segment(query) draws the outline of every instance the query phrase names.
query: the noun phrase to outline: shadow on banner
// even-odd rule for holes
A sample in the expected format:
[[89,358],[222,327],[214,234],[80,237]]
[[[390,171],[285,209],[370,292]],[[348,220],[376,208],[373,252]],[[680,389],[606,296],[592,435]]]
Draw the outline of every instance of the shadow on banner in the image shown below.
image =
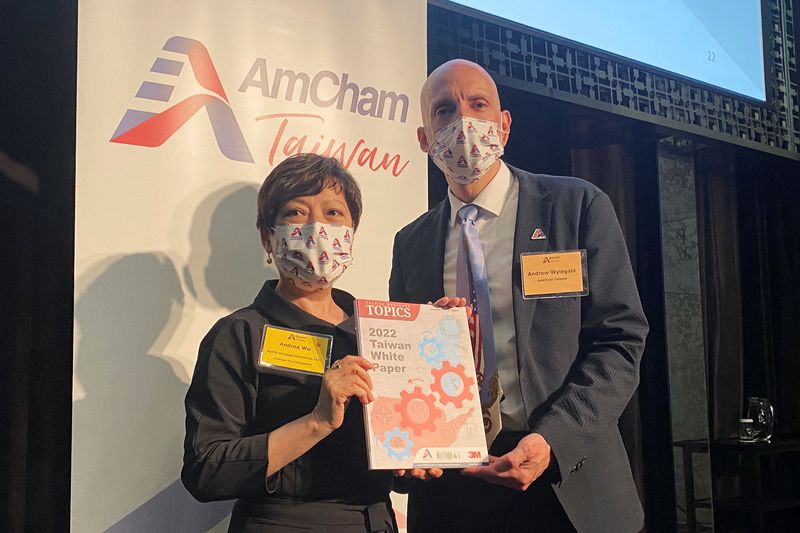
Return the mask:
[[[85,395],[73,405],[73,427],[79,432],[73,442],[73,468],[80,475],[74,480],[72,496],[73,512],[85,522],[72,524],[78,529],[90,531],[102,528],[109,518],[125,513],[125,501],[157,494],[111,527],[112,531],[188,532],[206,530],[221,521],[230,512],[231,502],[209,505],[196,503],[177,480],[181,458],[184,421],[183,400],[186,388],[180,365],[174,364],[159,352],[178,327],[184,304],[183,292],[172,260],[163,254],[142,253],[110,258],[91,269],[87,276],[92,280],[76,302],[75,316],[81,336],[76,351],[75,375]],[[174,470],[176,481],[161,491],[163,475],[159,469]]]

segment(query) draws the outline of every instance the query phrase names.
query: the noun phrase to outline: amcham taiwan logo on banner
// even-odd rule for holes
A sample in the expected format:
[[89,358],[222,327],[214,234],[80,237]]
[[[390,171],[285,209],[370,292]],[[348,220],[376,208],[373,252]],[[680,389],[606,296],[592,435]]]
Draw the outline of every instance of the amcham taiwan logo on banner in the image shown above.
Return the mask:
[[[182,100],[159,113],[155,113],[132,109],[127,110],[112,137],[111,142],[150,147],[161,146],[200,110],[206,110],[219,150],[229,159],[250,163],[254,162],[210,56],[205,46],[198,41],[182,37],[171,37],[164,46],[163,50],[184,55],[188,58],[191,71],[197,83],[214,94],[196,94]],[[144,80],[136,93],[136,98],[169,103],[175,85]],[[177,77],[181,75],[186,62],[157,56],[151,68],[151,72]]]
[[[166,42],[161,50],[185,56],[185,60],[157,56],[149,72],[177,78],[190,72],[196,82],[204,91],[170,103],[176,85],[144,79],[135,94],[135,102],[163,102],[165,109],[159,112],[144,111],[133,106],[125,111],[110,141],[115,143],[154,148],[160,147],[181,130],[192,117],[204,112],[221,155],[231,160],[251,164],[256,162],[209,52],[203,42],[183,36],[172,36]],[[347,74],[324,70],[311,74],[298,70],[275,68],[271,77],[266,58],[257,57],[243,76],[238,88],[238,92],[271,99],[306,104],[318,110],[333,108],[340,111],[406,124],[409,110],[409,95],[360,85]],[[284,158],[294,154],[308,152],[337,157],[346,169],[355,166],[376,172],[386,171],[395,177],[399,177],[410,163],[398,153],[370,144],[367,139],[340,139],[327,137],[318,127],[325,123],[325,117],[317,112],[304,113],[276,113],[257,116],[254,121],[275,121],[278,126],[265,151],[267,164],[274,165]]]

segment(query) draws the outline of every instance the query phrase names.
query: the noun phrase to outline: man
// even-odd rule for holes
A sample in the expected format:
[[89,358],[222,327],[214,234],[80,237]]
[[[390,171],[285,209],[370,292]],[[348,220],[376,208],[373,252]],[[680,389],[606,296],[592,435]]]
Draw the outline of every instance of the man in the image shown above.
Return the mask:
[[[409,497],[409,531],[524,531],[635,532],[643,526],[643,514],[617,424],[638,383],[638,367],[648,327],[640,304],[623,236],[609,199],[601,190],[579,179],[532,174],[504,164],[500,159],[509,134],[511,114],[501,109],[496,86],[484,68],[468,61],[455,59],[434,70],[421,91],[423,126],[417,130],[420,146],[444,172],[449,197],[396,234],[389,293],[392,301],[431,302],[444,295],[458,295],[456,275],[463,219],[455,214],[466,204],[477,205],[476,227],[485,259],[498,375],[502,393],[500,406],[502,430],[492,445],[490,465],[445,472],[442,478],[414,484]],[[560,290],[556,298],[537,298],[536,290],[522,284],[522,275],[535,275],[524,254],[549,253],[554,260],[566,259],[585,249],[585,264],[577,269],[588,278],[588,294]],[[486,149],[485,156],[471,161],[468,155],[458,154],[458,144],[472,141]]]

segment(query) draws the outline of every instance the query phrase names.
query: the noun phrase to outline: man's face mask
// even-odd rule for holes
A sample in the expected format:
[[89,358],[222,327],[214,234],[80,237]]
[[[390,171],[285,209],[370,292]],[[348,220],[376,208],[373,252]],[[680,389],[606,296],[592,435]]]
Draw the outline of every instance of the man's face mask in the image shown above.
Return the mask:
[[461,117],[435,132],[434,141],[430,146],[428,152],[434,162],[445,174],[456,182],[462,184],[469,184],[481,178],[503,154],[504,150],[500,137],[501,132],[498,123],[467,117]]
[[305,224],[277,224],[270,238],[277,268],[284,277],[291,279],[298,288],[309,291],[331,287],[352,262],[352,244],[354,229],[348,226],[313,222]]

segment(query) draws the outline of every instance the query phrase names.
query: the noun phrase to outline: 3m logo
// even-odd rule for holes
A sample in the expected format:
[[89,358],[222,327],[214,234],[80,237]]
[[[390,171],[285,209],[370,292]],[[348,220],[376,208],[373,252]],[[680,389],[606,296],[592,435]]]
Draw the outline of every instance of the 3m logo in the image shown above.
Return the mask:
[[[210,56],[204,45],[197,40],[176,36],[167,40],[162,50],[187,55],[194,78],[199,84],[213,94],[197,94],[190,96],[159,113],[155,113],[132,109],[127,110],[112,137],[111,142],[149,147],[159,147],[201,109],[205,109],[218,146],[223,155],[232,160],[250,163],[254,161],[237,122]],[[143,81],[135,97],[153,101],[169,102],[175,85]],[[180,75],[185,62],[158,56],[149,71],[176,77]]]
[[473,459],[480,459],[481,457],[481,453],[480,451],[476,451],[470,450],[468,453],[468,458]]

